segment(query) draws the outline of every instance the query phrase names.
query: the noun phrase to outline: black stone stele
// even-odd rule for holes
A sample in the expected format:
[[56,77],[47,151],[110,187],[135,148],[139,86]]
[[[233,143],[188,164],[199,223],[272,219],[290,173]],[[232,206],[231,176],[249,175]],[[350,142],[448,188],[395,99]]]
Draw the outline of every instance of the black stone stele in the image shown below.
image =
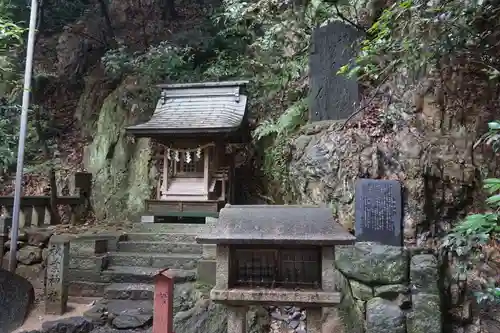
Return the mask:
[[329,120],[339,120],[348,118],[356,108],[355,104],[359,102],[359,94],[358,83],[355,78],[351,79],[344,75],[336,75],[342,66],[350,63],[355,56],[359,49],[357,42],[361,41],[364,37],[360,31],[350,25],[340,21],[334,21],[327,25],[314,30],[311,42],[311,53],[309,58],[310,96],[309,108],[310,112],[309,121],[313,122]]
[[402,187],[400,182],[396,180],[359,179],[356,184],[355,197],[355,233],[357,241],[368,241],[375,242],[386,245],[403,246],[403,236],[402,232],[403,216]]

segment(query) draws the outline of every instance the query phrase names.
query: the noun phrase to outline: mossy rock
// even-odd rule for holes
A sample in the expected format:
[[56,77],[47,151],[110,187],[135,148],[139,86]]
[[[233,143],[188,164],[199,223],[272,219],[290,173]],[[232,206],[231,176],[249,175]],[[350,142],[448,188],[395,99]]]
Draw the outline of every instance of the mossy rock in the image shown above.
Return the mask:
[[92,205],[97,218],[115,220],[126,219],[139,213],[144,209],[144,203],[150,196],[155,177],[153,170],[150,165],[151,152],[149,139],[143,138],[136,140],[125,132],[126,127],[137,122],[137,114],[134,110],[134,103],[129,107],[131,101],[125,104],[122,97],[126,93],[124,84],[110,94],[105,100],[100,110],[92,143],[87,148],[86,168],[93,174]]

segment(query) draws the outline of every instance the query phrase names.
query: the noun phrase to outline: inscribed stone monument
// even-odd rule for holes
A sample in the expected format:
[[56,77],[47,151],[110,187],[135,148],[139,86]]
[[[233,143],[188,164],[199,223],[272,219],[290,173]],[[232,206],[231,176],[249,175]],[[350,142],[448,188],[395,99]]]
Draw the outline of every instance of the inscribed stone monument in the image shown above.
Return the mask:
[[53,236],[50,241],[49,246],[49,253],[47,259],[46,286],[45,289],[45,312],[48,314],[62,315],[66,312],[68,293],[67,275],[69,263],[69,256],[70,244],[68,239],[58,236]]
[[359,102],[358,89],[358,82],[354,79],[350,79],[343,75],[336,74],[341,67],[350,63],[356,55],[357,51],[356,42],[360,41],[363,34],[351,25],[339,21],[335,21],[327,25],[319,28],[314,31],[312,38],[312,47],[309,61],[310,73],[310,121],[335,120],[345,119],[350,116],[355,109],[354,103]]
[[12,332],[20,326],[22,325],[31,307],[34,300],[34,291],[33,287],[29,281],[19,276],[4,269],[0,268],[0,332]]
[[359,179],[356,184],[355,215],[355,225],[356,237],[358,241],[366,241],[377,242],[386,245],[403,246],[402,229],[402,214],[403,210],[402,203],[402,190],[400,182],[392,180]]

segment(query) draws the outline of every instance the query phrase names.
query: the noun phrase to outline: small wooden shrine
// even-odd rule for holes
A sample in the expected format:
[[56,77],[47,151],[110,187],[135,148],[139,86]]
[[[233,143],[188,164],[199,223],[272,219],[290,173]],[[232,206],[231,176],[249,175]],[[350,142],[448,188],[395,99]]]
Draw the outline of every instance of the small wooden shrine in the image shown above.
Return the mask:
[[250,305],[296,305],[307,308],[307,333],[322,333],[322,308],[337,306],[341,300],[341,293],[336,289],[335,280],[334,247],[338,245],[352,245],[356,239],[333,219],[331,209],[311,206],[269,206],[263,205],[233,206],[229,205],[221,210],[219,218],[210,233],[196,237],[198,244],[216,244],[216,283],[210,294],[210,298],[215,302],[224,304],[227,308],[228,316],[228,333],[246,333],[246,313]]
[[247,98],[243,90],[247,81],[231,81],[227,82],[217,82],[182,84],[170,84],[158,85],[162,92],[153,115],[150,120],[144,123],[128,127],[127,131],[137,137],[150,137],[164,147],[161,155],[163,171],[159,177],[156,198],[146,201],[147,212],[155,216],[196,217],[218,216],[218,211],[227,203],[232,203],[234,196],[234,153],[231,145],[245,143],[248,139],[248,131],[246,110]]

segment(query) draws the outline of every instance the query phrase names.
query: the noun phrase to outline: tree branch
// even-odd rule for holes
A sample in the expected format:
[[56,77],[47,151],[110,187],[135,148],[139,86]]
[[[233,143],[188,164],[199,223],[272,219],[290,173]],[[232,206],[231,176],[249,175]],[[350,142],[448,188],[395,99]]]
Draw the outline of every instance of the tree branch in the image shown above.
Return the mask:
[[341,13],[339,8],[337,4],[334,4],[337,16],[343,20],[344,21],[350,24],[359,30],[360,30],[366,33],[367,32],[365,28],[354,22]]
[[370,98],[365,104],[365,105],[359,108],[350,115],[346,120],[343,125],[342,125],[340,130],[343,130],[351,119],[355,117],[355,116],[369,107],[369,106],[373,101],[377,95],[380,89],[387,79],[388,77],[387,75],[386,78],[383,80],[381,82],[378,86],[373,94]]

